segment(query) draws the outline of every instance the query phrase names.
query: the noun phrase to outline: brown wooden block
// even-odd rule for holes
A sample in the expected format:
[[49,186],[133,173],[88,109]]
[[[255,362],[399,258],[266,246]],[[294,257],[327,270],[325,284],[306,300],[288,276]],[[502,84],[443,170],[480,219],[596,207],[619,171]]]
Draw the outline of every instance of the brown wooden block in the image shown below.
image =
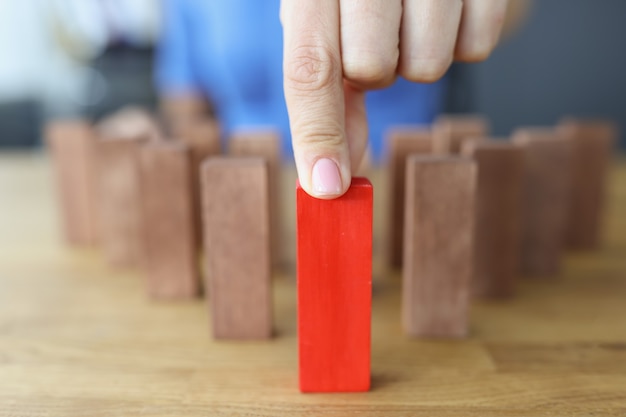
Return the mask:
[[422,126],[404,126],[391,129],[387,134],[387,154],[389,189],[391,193],[389,215],[389,238],[388,245],[389,251],[388,256],[390,265],[398,268],[402,266],[404,223],[406,158],[412,154],[428,154],[432,152],[432,136],[429,128]]
[[601,239],[601,221],[605,198],[606,181],[607,173],[610,162],[611,150],[617,138],[617,127],[609,121],[586,121],[571,119],[565,119],[558,126],[559,133],[571,140],[573,144],[572,179],[573,186],[571,195],[567,228],[567,246],[572,249],[581,250],[590,250],[598,247]]
[[410,156],[407,161],[405,229],[403,280],[403,320],[405,331],[412,336],[441,337],[460,337],[466,335],[468,327],[468,309],[473,258],[473,234],[475,214],[476,164],[469,159],[456,157]]
[[521,210],[522,183],[524,172],[524,149],[520,146],[500,140],[492,141],[466,142],[462,148],[462,155],[472,158],[477,162],[478,170],[476,203],[475,243],[474,272],[472,278],[472,291],[474,295],[482,297],[500,297],[513,295],[519,271],[519,258],[521,242],[521,232],[520,228]]
[[98,194],[96,190],[96,156],[95,152],[96,140],[92,127],[86,122],[81,120],[53,121],[47,125],[45,134],[47,143],[51,151],[56,178],[64,236],[68,244],[78,246],[83,245],[90,246],[97,243],[99,233]]
[[554,129],[524,128],[513,133],[513,141],[525,147],[526,158],[523,186],[521,271],[525,274],[544,276],[559,273],[561,257],[564,245],[571,188],[572,141],[559,137]]
[[105,257],[110,265],[116,267],[127,267],[138,266],[141,254],[141,228],[140,185],[138,157],[139,147],[144,141],[137,139],[109,139],[100,140],[97,147],[98,157],[98,177],[100,202],[101,242]]
[[181,140],[192,150],[193,160],[200,163],[209,156],[220,154],[222,150],[220,140],[221,128],[218,122],[213,119],[206,118],[193,121],[184,125],[179,128],[176,138]]
[[270,338],[272,330],[272,305],[270,271],[269,210],[268,165],[262,158],[254,157],[235,158],[215,157],[207,160],[202,167],[202,185],[204,238],[207,267],[207,283],[211,296],[210,304],[214,337],[222,339],[255,339]]
[[109,115],[98,122],[96,126],[97,133],[99,137],[104,139],[129,140],[162,140],[164,136],[160,124],[153,114],[140,107],[132,106],[127,106]]
[[200,168],[203,161],[210,156],[218,155],[222,152],[221,143],[221,130],[219,124],[216,120],[207,118],[193,120],[178,127],[178,138],[190,148],[193,170],[192,179],[194,210],[194,230],[196,234],[196,242],[200,246],[202,242],[202,222],[201,218],[202,206],[200,176]]
[[169,137],[180,137],[182,132],[186,129],[188,125],[194,124],[198,121],[204,121],[209,119],[214,120],[214,109],[205,96],[191,93],[161,96],[159,106],[159,115],[165,127]]
[[281,161],[281,141],[280,134],[275,130],[266,128],[250,129],[252,128],[235,131],[229,140],[229,154],[233,156],[259,156],[263,158],[267,161],[269,170],[270,220],[271,257],[273,266],[278,266],[282,260],[282,254],[280,237],[282,232],[280,206],[280,183]]
[[433,142],[433,153],[438,154],[459,154],[463,142],[487,137],[490,129],[488,120],[484,117],[479,115],[440,115],[434,122],[432,126]]
[[146,276],[147,291],[150,297],[162,299],[194,298],[199,292],[199,275],[197,257],[197,235],[194,230],[194,212],[192,182],[193,169],[190,149],[183,144],[176,142],[151,143],[140,149],[140,164],[143,249],[143,265]]

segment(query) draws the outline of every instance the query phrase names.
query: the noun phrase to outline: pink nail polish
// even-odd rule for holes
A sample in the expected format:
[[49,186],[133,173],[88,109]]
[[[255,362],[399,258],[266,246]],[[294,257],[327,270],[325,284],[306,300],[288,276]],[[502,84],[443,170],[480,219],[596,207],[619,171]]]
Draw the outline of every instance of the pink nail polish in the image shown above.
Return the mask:
[[318,159],[312,168],[312,184],[314,193],[318,195],[337,195],[341,193],[342,187],[341,176],[337,165],[333,160],[326,158]]

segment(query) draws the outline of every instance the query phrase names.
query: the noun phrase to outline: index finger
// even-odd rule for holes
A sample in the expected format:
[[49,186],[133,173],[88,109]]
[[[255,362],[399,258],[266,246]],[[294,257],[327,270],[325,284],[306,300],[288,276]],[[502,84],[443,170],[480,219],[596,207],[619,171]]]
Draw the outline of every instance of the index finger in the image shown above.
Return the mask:
[[345,132],[345,112],[339,29],[340,18],[339,11],[339,2],[335,0],[283,0],[281,6],[281,15],[284,37],[284,56],[283,60],[284,80],[284,91],[289,115],[295,160],[301,185],[310,194],[319,198],[334,198],[344,193],[351,182],[349,152]]

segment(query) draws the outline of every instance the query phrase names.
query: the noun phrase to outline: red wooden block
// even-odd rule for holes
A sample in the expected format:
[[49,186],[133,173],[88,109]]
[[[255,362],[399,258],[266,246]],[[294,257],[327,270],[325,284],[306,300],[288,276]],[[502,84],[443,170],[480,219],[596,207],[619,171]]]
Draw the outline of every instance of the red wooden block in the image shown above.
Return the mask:
[[301,392],[354,392],[370,390],[370,356],[373,188],[366,178],[353,178],[351,188],[339,199],[323,200],[311,197],[297,184],[297,231],[298,317],[300,388]]

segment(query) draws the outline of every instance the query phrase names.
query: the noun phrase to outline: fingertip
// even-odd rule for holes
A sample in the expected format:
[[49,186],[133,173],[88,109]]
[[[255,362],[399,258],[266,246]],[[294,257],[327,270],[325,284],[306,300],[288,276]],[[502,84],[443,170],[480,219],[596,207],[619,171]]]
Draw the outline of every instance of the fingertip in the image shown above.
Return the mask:
[[386,57],[376,56],[372,54],[362,53],[358,51],[351,56],[344,52],[343,58],[343,74],[346,79],[362,89],[375,89],[387,87],[394,82],[398,58],[386,60]]
[[344,194],[350,183],[351,179],[348,170],[348,176],[342,172],[337,162],[329,158],[319,158],[313,165],[311,172],[311,189],[309,194],[317,198],[324,199],[330,199],[338,197]]
[[485,37],[474,37],[470,38],[467,38],[458,44],[455,53],[455,59],[458,61],[470,63],[479,62],[486,60],[494,49],[495,43]]
[[443,76],[452,62],[464,2],[460,0],[405,0],[400,45],[399,74],[410,81],[430,83],[435,82]]
[[455,53],[455,59],[459,61],[468,62],[478,62],[486,60],[494,50],[498,42],[500,34],[506,14],[507,6],[507,0],[473,0],[464,2],[464,11],[459,29],[459,33]]
[[445,75],[452,62],[452,54],[442,55],[438,57],[426,57],[418,56],[412,59],[410,58],[404,58],[401,62],[398,73],[406,79],[414,82],[429,83],[435,82]]

